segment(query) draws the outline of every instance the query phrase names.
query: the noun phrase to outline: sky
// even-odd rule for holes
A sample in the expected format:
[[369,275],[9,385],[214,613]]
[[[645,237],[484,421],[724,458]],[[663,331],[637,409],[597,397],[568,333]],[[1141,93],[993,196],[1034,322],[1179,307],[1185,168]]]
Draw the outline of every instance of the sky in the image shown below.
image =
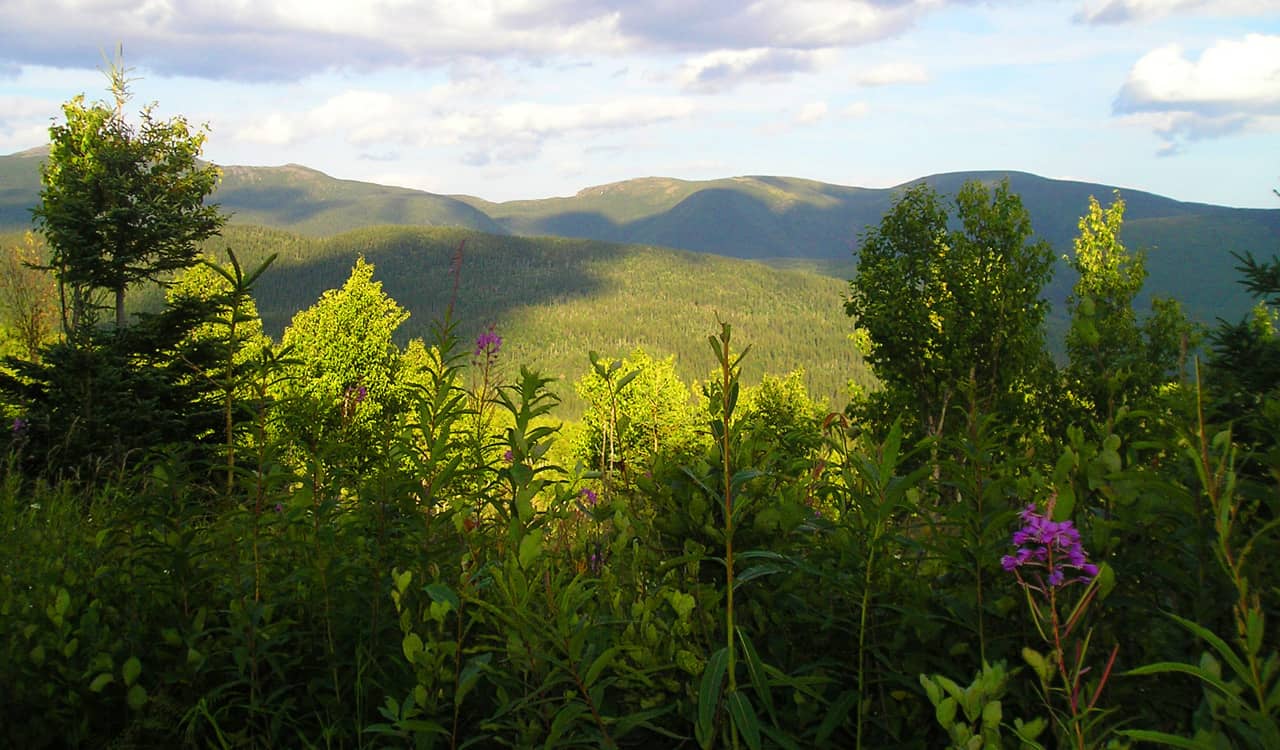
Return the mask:
[[155,101],[155,114],[209,126],[205,157],[224,165],[302,164],[339,177],[502,201],[570,195],[586,187],[651,175],[697,180],[743,175],[781,175],[863,187],[888,187],[934,173],[976,169],[1014,170],[1151,191],[1179,200],[1280,209],[1280,30],[1280,0],[282,0],[0,0],[0,155],[43,145],[63,102],[82,92],[91,100],[107,98],[104,67],[120,48],[133,76],[134,109]]

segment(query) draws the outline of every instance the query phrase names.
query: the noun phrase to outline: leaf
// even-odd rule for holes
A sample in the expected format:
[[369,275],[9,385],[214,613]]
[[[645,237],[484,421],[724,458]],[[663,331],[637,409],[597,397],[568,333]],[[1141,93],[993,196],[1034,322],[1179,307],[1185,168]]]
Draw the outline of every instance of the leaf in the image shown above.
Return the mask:
[[114,681],[114,676],[110,673],[105,673],[105,672],[96,676],[90,684],[89,688],[91,692],[100,693],[109,684]]
[[412,579],[412,571],[408,570],[401,573],[393,570],[393,577],[396,591],[403,593],[408,587]]
[[1216,650],[1238,675],[1247,683],[1253,679],[1251,671],[1228,644],[1224,640],[1208,629],[1192,621],[1169,612],[1169,616],[1206,642]]
[[1257,654],[1261,652],[1263,636],[1263,618],[1261,612],[1255,608],[1249,609],[1246,615],[1246,645],[1249,654]]
[[1165,745],[1193,750],[1216,750],[1213,746],[1207,743],[1197,742],[1193,740],[1163,732],[1147,730],[1134,730],[1117,730],[1116,733],[1137,741]]
[[702,746],[708,749],[714,738],[713,725],[718,706],[728,658],[726,648],[720,648],[710,656],[704,669],[699,689],[697,729]]
[[129,658],[124,664],[122,668],[122,675],[126,686],[132,686],[136,681],[142,669],[140,660],[135,656]]
[[404,637],[402,641],[402,648],[405,658],[410,664],[414,664],[418,655],[424,651],[424,644],[421,638],[415,633],[411,632]]
[[1045,657],[1038,652],[1028,647],[1022,648],[1022,655],[1024,659],[1033,669],[1039,678],[1042,684],[1047,685],[1050,679],[1051,669],[1049,664]]
[[760,564],[747,569],[735,576],[734,585],[735,592],[742,585],[755,579],[781,572],[784,572],[784,568],[771,564]]
[[751,640],[742,628],[735,627],[738,639],[741,644],[751,683],[761,702],[773,723],[777,724],[770,683],[767,676],[765,666]]
[[139,710],[148,702],[148,696],[146,690],[140,685],[135,684],[129,690],[126,697],[127,702],[130,708],[134,710]]
[[520,541],[518,555],[518,560],[520,567],[526,569],[534,563],[541,556],[543,539],[541,529],[529,531]]
[[1114,590],[1116,583],[1116,576],[1114,570],[1108,563],[1104,561],[1098,565],[1099,571],[1097,577],[1097,590],[1096,601],[1103,601]]
[[852,690],[847,690],[831,703],[827,710],[827,714],[815,734],[815,745],[825,745],[832,733],[844,723],[849,713],[858,701],[858,694]]
[[999,726],[1002,720],[1002,705],[1000,700],[995,700],[987,703],[983,708],[982,715],[983,726],[986,728],[995,728]]
[[567,704],[560,709],[553,720],[544,747],[548,750],[557,747],[557,742],[568,728],[581,716],[586,712],[586,708],[580,703],[575,701]]
[[935,710],[935,716],[940,726],[950,729],[955,720],[959,705],[956,698],[949,696],[938,703]]
[[64,618],[69,609],[71,601],[69,592],[66,589],[60,588],[56,595],[55,608],[58,618]]
[[424,590],[433,601],[448,603],[455,612],[461,608],[460,601],[456,593],[451,590],[448,586],[438,583],[433,583],[426,586]]
[[1236,701],[1240,700],[1221,679],[1199,666],[1178,662],[1157,662],[1132,669],[1125,673],[1126,676],[1139,676],[1159,674],[1171,672],[1188,674],[1196,677],[1216,689],[1224,695]]
[[727,696],[727,704],[734,727],[742,737],[751,750],[760,750],[761,746],[760,726],[758,718],[753,707],[745,693],[736,691]]
[[623,647],[619,645],[608,648],[597,657],[587,671],[584,678],[584,685],[589,688],[594,684],[603,670],[607,667],[614,657]]
[[455,705],[460,705],[478,680],[484,669],[492,658],[492,654],[487,653],[470,658],[460,674],[454,698]]

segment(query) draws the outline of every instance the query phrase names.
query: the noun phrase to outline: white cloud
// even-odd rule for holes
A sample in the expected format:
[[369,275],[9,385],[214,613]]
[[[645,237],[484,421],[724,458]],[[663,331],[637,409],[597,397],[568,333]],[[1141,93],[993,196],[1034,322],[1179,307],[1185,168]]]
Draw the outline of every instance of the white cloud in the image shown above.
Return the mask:
[[399,146],[416,148],[461,146],[462,160],[475,167],[495,161],[524,161],[538,156],[545,141],[570,137],[585,137],[605,132],[630,130],[690,117],[695,111],[694,101],[681,97],[633,96],[569,104],[553,104],[527,100],[494,104],[474,104],[462,109],[442,92],[448,85],[410,95],[364,90],[345,91],[304,112],[271,112],[236,130],[236,138],[253,143],[273,145],[296,144],[331,133],[365,151],[384,151]]
[[870,113],[870,107],[865,101],[857,101],[845,106],[841,111],[842,116],[849,119],[856,119],[864,117]]
[[1242,40],[1222,40],[1203,52],[1197,61],[1185,57],[1182,47],[1174,43],[1145,54],[1134,66],[1116,100],[1116,109],[1121,112],[1178,110],[1182,109],[1225,113],[1280,110],[1280,35],[1249,34]]
[[1172,153],[1180,150],[1184,142],[1219,137],[1242,131],[1267,127],[1280,113],[1280,35],[1249,34],[1241,40],[1221,40],[1202,52],[1198,59],[1190,59],[1179,45],[1168,45],[1147,53],[1132,68],[1113,105],[1114,113],[1130,116],[1132,122],[1150,125],[1167,143],[1161,152]]
[[870,87],[900,84],[921,84],[929,81],[929,76],[925,67],[917,63],[903,62],[887,63],[873,66],[858,72],[853,79],[857,85]]
[[945,0],[710,0],[676,3],[667,0],[364,0],[231,0],[217,4],[196,0],[146,0],[138,4],[108,0],[8,0],[0,5],[0,71],[27,64],[85,68],[98,64],[102,45],[122,42],[130,62],[163,74],[241,80],[296,80],[322,71],[441,67],[465,57],[533,59],[673,51],[688,53],[766,48],[800,51],[867,44],[898,34]]
[[794,120],[797,125],[807,125],[815,123],[826,118],[829,109],[826,101],[813,101],[804,105],[796,114]]
[[822,51],[805,51],[756,48],[743,50],[717,50],[686,62],[677,76],[683,87],[687,90],[705,93],[716,93],[726,91],[750,81],[781,81],[794,74],[811,72],[820,68],[832,56]]
[[1113,24],[1151,20],[1180,13],[1194,13],[1224,16],[1244,16],[1272,14],[1278,10],[1275,0],[1085,0],[1075,16],[1077,21],[1089,24]]
[[28,96],[16,95],[0,95],[0,155],[29,148],[35,144],[47,142],[50,120],[60,112],[59,103]]

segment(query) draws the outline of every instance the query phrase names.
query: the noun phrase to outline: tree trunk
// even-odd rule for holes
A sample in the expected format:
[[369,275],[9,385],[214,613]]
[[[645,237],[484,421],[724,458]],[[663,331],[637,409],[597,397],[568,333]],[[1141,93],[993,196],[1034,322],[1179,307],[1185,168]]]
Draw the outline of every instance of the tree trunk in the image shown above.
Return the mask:
[[116,328],[121,329],[125,327],[125,288],[123,286],[115,290],[116,306]]

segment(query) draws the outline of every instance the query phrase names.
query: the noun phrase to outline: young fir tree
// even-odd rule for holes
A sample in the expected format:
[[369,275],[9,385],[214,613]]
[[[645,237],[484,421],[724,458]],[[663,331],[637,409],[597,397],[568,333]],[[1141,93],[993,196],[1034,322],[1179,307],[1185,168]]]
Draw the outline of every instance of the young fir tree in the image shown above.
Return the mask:
[[[217,233],[227,217],[205,201],[217,185],[218,169],[198,160],[206,137],[203,130],[193,132],[184,119],[158,120],[149,107],[143,109],[137,127],[123,113],[129,96],[127,71],[118,62],[107,71],[115,104],[86,104],[82,94],[63,106],[66,121],[50,127],[50,154],[42,170],[41,202],[33,213],[36,225],[49,247],[49,268],[57,281],[65,340],[44,349],[39,363],[8,360],[13,372],[0,374],[0,388],[21,411],[32,469],[83,475],[132,463],[165,446],[186,452],[216,436],[218,410],[212,382],[196,375],[217,366],[192,345],[190,332],[216,315],[219,302],[190,297],[168,301],[159,313],[140,315],[126,327],[125,296],[131,284],[164,282],[170,273],[197,263],[196,243]],[[98,314],[108,298],[114,298],[115,326],[109,330],[98,327]]]
[[82,94],[63,105],[64,123],[52,125],[49,158],[41,168],[41,201],[32,216],[51,249],[49,265],[59,279],[65,331],[73,341],[81,341],[94,325],[103,295],[113,297],[116,328],[124,328],[127,288],[142,281],[160,281],[169,273],[196,264],[199,242],[217,234],[227,218],[216,205],[205,203],[220,178],[217,167],[199,160],[206,137],[204,129],[193,130],[184,118],[156,119],[153,105],[142,108],[137,126],[126,117],[124,108],[130,98],[128,71],[118,62],[107,71],[114,103],[87,104]]

